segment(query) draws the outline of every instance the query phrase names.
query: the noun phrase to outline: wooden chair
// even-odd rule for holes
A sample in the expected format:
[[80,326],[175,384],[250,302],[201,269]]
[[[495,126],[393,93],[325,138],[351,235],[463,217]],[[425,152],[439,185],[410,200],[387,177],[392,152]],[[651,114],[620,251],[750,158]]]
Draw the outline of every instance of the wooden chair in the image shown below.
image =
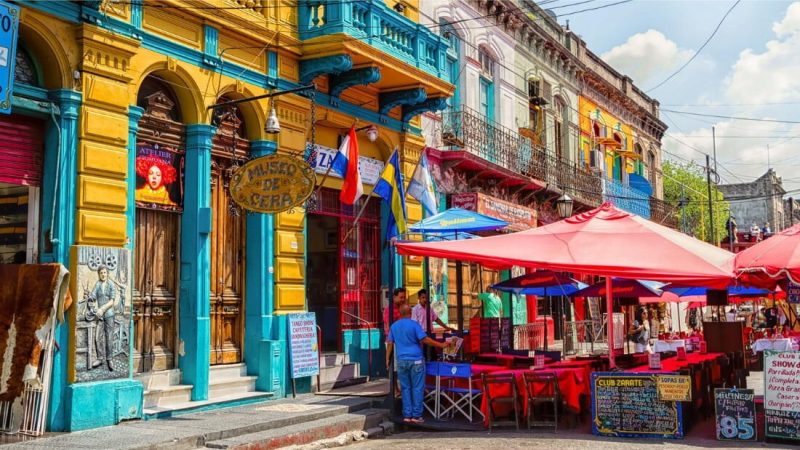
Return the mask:
[[[517,387],[515,378],[513,374],[502,374],[482,373],[483,389],[483,395],[485,396],[488,407],[488,411],[489,433],[494,426],[505,426],[514,425],[519,431],[519,401]],[[495,405],[510,405],[513,412],[513,421],[509,416],[504,420],[498,420],[494,409]],[[491,391],[492,385],[507,385],[511,395],[499,396],[492,396]]]
[[[558,422],[558,410],[562,400],[559,389],[558,380],[556,374],[551,372],[533,372],[523,372],[524,383],[528,402],[527,421],[528,428],[546,426],[552,426],[557,432]],[[552,420],[542,420],[540,413],[543,405],[552,404]]]

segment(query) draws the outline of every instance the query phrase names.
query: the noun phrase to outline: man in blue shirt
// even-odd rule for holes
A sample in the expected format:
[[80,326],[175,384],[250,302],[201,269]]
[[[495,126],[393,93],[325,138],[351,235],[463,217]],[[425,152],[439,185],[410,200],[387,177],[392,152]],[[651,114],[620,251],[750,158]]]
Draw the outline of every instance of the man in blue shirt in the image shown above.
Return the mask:
[[393,351],[397,351],[397,375],[401,390],[404,422],[422,423],[425,370],[425,362],[422,349],[422,344],[445,348],[448,344],[438,342],[428,337],[420,325],[415,321],[411,319],[411,309],[406,303],[399,306],[400,319],[391,325],[387,338],[386,367],[390,369]]

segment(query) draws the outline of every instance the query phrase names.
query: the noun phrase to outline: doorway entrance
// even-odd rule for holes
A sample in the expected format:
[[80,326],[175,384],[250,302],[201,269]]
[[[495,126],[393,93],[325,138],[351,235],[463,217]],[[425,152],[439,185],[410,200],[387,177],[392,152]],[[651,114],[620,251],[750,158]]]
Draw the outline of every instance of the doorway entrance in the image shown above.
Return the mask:
[[342,351],[342,333],[347,330],[377,327],[380,316],[380,270],[381,266],[380,203],[373,199],[367,207],[356,225],[355,218],[362,203],[352,206],[340,204],[337,191],[324,189],[318,195],[316,207],[308,211],[307,222],[307,234],[308,238],[306,263],[308,302],[308,310],[315,313],[322,332],[322,351]]

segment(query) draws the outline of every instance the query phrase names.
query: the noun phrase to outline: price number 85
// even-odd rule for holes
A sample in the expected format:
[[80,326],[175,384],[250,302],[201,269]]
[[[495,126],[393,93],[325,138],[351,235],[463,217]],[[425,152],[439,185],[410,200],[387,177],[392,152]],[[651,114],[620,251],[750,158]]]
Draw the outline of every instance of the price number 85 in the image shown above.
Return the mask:
[[753,418],[743,417],[745,418],[736,418],[729,416],[721,416],[719,420],[719,426],[722,437],[726,439],[730,439],[749,440],[753,438],[755,432],[753,424],[754,422]]

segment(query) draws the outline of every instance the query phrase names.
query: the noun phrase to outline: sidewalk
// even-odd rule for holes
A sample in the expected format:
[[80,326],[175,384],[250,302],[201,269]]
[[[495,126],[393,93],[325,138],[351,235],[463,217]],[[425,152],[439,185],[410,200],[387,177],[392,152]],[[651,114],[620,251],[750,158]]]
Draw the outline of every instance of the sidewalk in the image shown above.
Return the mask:
[[321,431],[332,432],[336,435],[350,430],[343,429],[342,424],[358,425],[353,421],[373,427],[383,420],[385,411],[373,409],[374,399],[347,397],[324,397],[307,394],[293,398],[274,400],[250,405],[189,414],[163,419],[127,422],[114,426],[72,433],[50,434],[36,438],[0,437],[0,443],[3,449],[64,449],[87,448],[122,449],[196,449],[216,441],[215,448],[235,448],[239,444],[258,440],[269,442],[279,440],[282,445],[302,444],[308,441],[331,436],[322,436]]

